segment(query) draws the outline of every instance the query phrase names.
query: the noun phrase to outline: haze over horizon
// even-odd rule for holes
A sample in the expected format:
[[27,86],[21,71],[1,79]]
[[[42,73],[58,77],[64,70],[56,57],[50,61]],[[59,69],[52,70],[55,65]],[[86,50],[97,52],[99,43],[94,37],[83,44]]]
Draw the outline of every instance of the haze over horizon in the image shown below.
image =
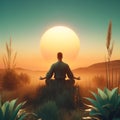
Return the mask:
[[17,67],[21,67],[31,69],[41,70],[41,69],[45,70],[49,69],[51,64],[56,61],[49,62],[43,58],[40,52],[40,39],[44,32],[50,28],[54,26],[67,26],[75,32],[79,38],[80,42],[80,49],[79,53],[77,57],[73,62],[65,61],[69,64],[72,69],[80,67],[88,66],[92,64],[105,61],[106,49],[106,42],[108,26],[110,19],[112,22],[112,39],[115,43],[111,60],[115,60],[120,59],[120,29],[119,31],[120,25],[120,18],[119,14],[120,8],[120,0],[111,0],[107,1],[101,0],[93,0],[89,1],[85,0],[50,0],[52,1],[46,0],[43,1],[39,0],[34,1],[30,0],[22,0],[18,1],[12,0],[11,1],[7,0],[2,0],[0,6],[0,17],[1,15],[0,24],[0,68],[3,67],[3,63],[2,59],[5,53],[5,45],[7,41],[8,43],[11,36],[12,40],[13,51],[17,51],[18,55],[16,60],[17,64]]

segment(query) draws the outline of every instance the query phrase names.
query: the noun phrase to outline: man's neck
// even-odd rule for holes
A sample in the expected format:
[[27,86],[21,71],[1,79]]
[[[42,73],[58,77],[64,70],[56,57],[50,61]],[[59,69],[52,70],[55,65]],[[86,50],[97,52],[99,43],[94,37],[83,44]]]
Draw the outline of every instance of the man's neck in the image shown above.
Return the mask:
[[57,60],[60,62],[62,62],[62,60]]

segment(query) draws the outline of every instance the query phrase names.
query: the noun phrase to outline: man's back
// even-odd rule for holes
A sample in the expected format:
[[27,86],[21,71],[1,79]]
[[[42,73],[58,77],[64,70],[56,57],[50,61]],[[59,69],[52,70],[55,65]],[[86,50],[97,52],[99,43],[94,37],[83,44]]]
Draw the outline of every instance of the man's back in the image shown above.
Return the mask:
[[75,82],[74,79],[79,79],[77,80],[81,79],[78,77],[74,77],[73,73],[72,72],[69,67],[69,65],[63,62],[62,61],[63,56],[61,52],[58,52],[57,55],[58,62],[57,62],[53,64],[48,72],[45,77],[40,77],[41,80],[46,79],[46,83],[47,85],[51,83],[50,81],[54,81],[52,80],[51,79],[54,74],[54,77],[57,82],[58,81],[65,81],[61,83],[65,83],[66,74],[68,76],[69,80],[66,81],[69,81],[71,85],[74,85]]
[[54,63],[51,67],[48,73],[47,72],[47,76],[48,80],[53,74],[54,76],[54,78],[57,79],[63,79],[63,81],[66,77],[66,75],[71,79],[73,79],[73,75],[68,65],[68,64],[65,63],[61,61],[57,61],[59,62]]

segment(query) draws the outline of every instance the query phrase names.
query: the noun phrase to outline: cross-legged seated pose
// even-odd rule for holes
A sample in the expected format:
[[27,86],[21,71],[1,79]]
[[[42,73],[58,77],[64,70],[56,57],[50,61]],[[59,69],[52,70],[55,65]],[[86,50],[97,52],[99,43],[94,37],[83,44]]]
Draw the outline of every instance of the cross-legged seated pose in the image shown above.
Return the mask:
[[[51,68],[50,69],[47,73],[45,77],[40,77],[40,80],[42,80],[46,79],[46,84],[48,85],[54,80],[51,80],[52,76],[54,76],[55,81],[61,83],[65,83],[69,82],[70,84],[74,85],[75,81],[74,79],[80,80],[80,77],[75,77],[72,72],[68,64],[67,64],[62,61],[63,55],[60,51],[59,53],[58,51],[57,56],[58,61],[56,63],[52,64]],[[66,79],[66,75],[69,79],[67,81]]]

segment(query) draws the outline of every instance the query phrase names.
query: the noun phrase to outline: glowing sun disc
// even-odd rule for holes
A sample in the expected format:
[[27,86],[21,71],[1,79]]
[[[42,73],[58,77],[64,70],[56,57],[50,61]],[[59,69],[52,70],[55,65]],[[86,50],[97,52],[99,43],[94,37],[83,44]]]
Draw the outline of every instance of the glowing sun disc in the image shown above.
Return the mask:
[[75,58],[78,54],[80,47],[80,41],[78,37],[75,32],[71,29],[67,27],[63,26],[56,26],[54,27],[53,27],[47,30],[42,36],[40,40],[40,48],[42,56],[47,60],[54,60],[56,57],[57,52],[62,52],[64,56],[64,59],[68,60],[71,61],[69,60],[74,60]]

